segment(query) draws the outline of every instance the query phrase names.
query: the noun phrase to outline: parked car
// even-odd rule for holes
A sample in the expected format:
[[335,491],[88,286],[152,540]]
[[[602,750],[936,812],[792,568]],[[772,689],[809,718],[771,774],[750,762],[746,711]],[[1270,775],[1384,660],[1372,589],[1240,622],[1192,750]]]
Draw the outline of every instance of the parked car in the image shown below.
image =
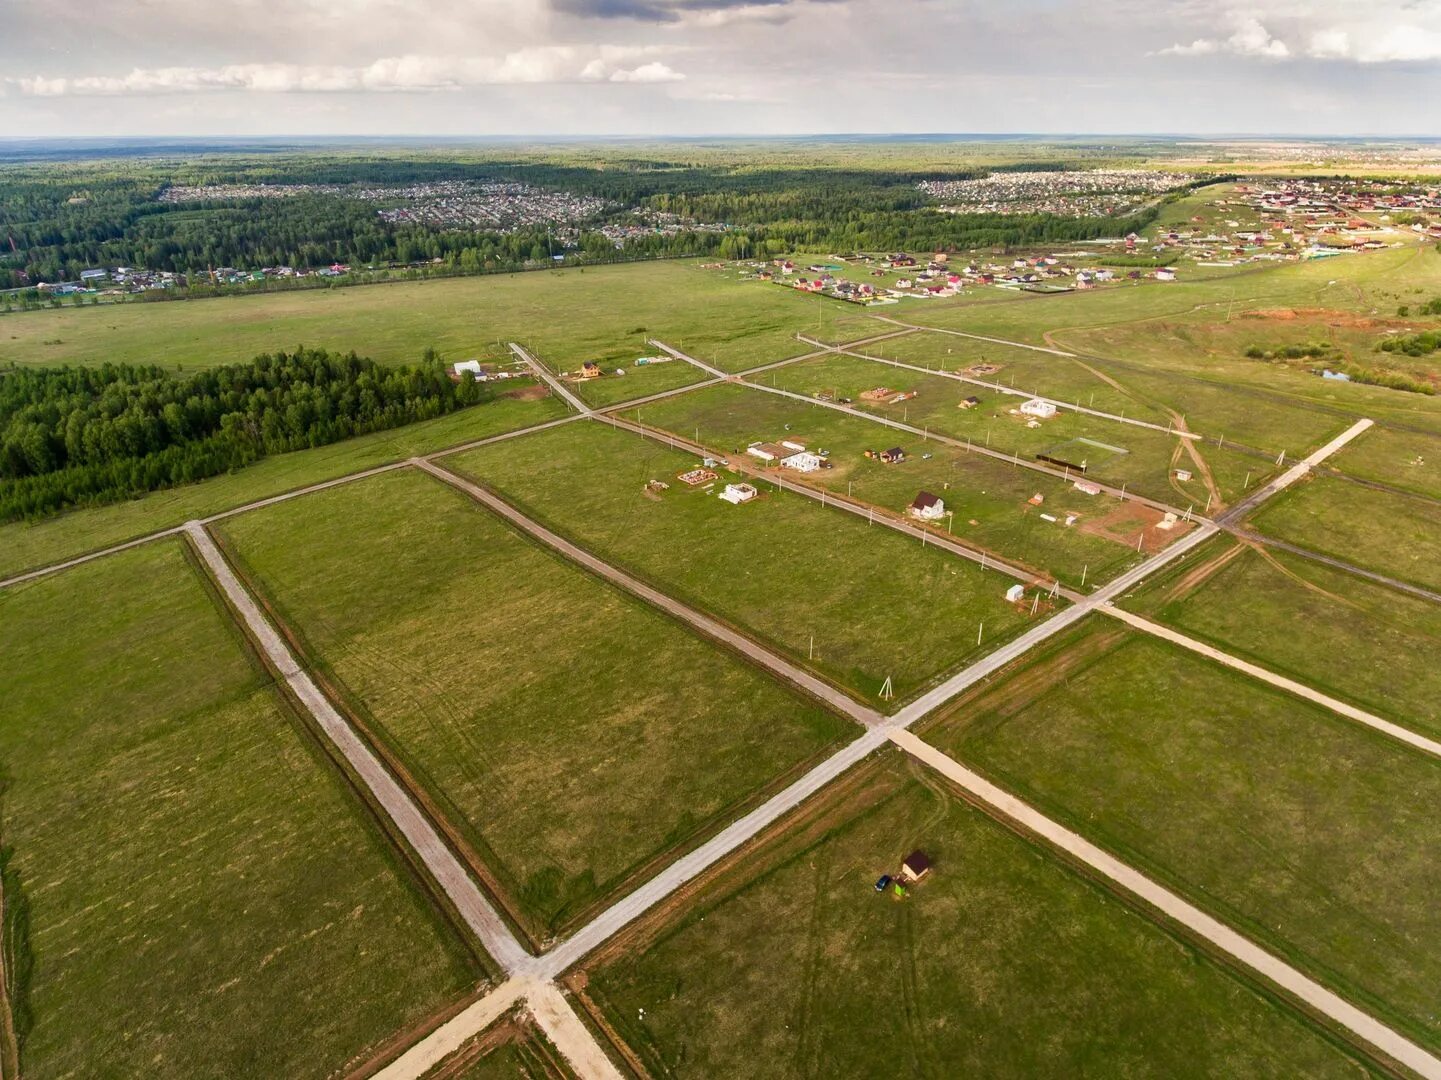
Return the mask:
[[874,887],[876,892],[880,893],[884,892],[892,880],[891,875],[885,874],[878,879]]

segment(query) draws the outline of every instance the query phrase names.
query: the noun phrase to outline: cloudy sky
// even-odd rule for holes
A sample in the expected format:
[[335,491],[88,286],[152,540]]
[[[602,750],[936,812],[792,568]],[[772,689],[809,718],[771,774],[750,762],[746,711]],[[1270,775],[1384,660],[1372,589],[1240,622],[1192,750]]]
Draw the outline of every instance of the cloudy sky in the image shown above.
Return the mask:
[[414,0],[224,0],[218,4],[146,0],[75,4],[0,0],[0,136],[208,134],[658,134],[884,132],[1441,134],[1441,0],[1257,0],[1244,4],[1190,0]]

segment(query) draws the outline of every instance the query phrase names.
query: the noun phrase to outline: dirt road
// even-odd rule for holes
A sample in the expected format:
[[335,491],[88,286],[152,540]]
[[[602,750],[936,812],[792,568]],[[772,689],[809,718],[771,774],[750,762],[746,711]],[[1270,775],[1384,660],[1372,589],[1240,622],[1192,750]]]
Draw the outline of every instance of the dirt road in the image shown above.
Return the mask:
[[519,969],[531,958],[427,818],[313,682],[229,566],[207,531],[199,522],[191,522],[184,529],[214,579],[244,623],[247,632],[369,792],[379,807],[389,816],[469,928],[504,971],[510,973]]
[[1436,757],[1441,757],[1441,743],[1332,697],[1305,685],[1263,668],[1140,616],[1111,606],[1101,609],[1105,614],[1143,632],[1162,639],[1322,707]]

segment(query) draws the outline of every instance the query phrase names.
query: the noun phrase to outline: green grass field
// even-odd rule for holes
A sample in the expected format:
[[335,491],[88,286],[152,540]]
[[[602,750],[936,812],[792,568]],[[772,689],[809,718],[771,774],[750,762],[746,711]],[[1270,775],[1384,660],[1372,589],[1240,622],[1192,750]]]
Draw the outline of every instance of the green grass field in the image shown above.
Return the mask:
[[[633,366],[634,355],[627,354],[613,358],[601,356],[596,360],[607,374],[598,378],[570,382],[570,388],[592,408],[600,408],[702,381],[708,377],[704,372],[690,364],[680,361],[637,367]],[[616,375],[617,368],[624,371],[624,375]]]
[[1270,501],[1251,521],[1260,532],[1386,575],[1433,589],[1441,589],[1441,502],[1375,490],[1334,477],[1314,476]]
[[198,367],[245,360],[257,354],[302,345],[357,352],[383,362],[414,362],[430,347],[449,360],[494,356],[503,342],[520,341],[564,370],[596,356],[647,355],[646,338],[656,336],[734,370],[801,352],[793,333],[817,325],[816,300],[790,291],[739,280],[734,271],[707,270],[688,260],[168,302],[121,304],[0,315],[0,364],[100,363],[107,360]]
[[[648,924],[587,970],[589,993],[606,1006],[606,1016],[656,1076],[1191,1076],[1352,1076],[1367,1070],[1304,1021],[962,801],[893,754],[810,808],[805,821],[745,858],[707,886],[683,915]],[[935,869],[902,900],[871,887],[917,845],[932,857]]]
[[[948,379],[848,356],[832,356],[802,362],[756,376],[755,381],[804,394],[827,393],[852,399],[857,409],[927,430],[1033,460],[1038,453],[1067,454],[1086,467],[1091,478],[1174,504],[1204,506],[1208,491],[1199,475],[1183,483],[1172,476],[1172,464],[1190,465],[1179,456],[1179,439],[1165,432],[1064,411],[1032,428],[1027,417],[1016,412],[1024,399],[987,391]],[[1242,492],[1246,471],[1253,471],[1252,487],[1268,465],[1210,445],[1203,451],[1223,497],[1232,500]],[[880,388],[916,393],[917,397],[898,404],[863,401],[862,392]],[[980,398],[980,406],[967,410],[959,409],[959,403],[970,395]],[[1076,447],[1075,439],[1087,439],[1098,445]],[[904,437],[894,432],[876,439]]]
[[[854,350],[869,356],[960,374],[987,382],[1093,408],[1165,425],[1169,418],[1164,410],[1111,384],[1075,359],[953,335],[922,332],[869,345]],[[1000,369],[992,373],[972,374],[966,370],[984,364]],[[965,393],[995,397],[997,391],[974,386]],[[877,368],[877,375],[884,376],[884,370]]]
[[1158,878],[1347,997],[1433,1049],[1441,1045],[1441,1020],[1434,1007],[1441,957],[1433,946],[1441,932],[1441,912],[1434,903],[1441,832],[1431,808],[1441,796],[1441,768],[1435,760],[1355,723],[1149,638],[1104,623],[1061,641],[1031,667],[961,707],[925,737],[1139,869]]
[[1441,438],[1431,435],[1376,426],[1368,430],[1328,461],[1329,465],[1350,476],[1382,483],[1419,494],[1441,499]]
[[[990,650],[1029,623],[1029,615],[1003,600],[1010,579],[798,495],[769,491],[741,507],[719,501],[716,489],[687,488],[676,475],[699,464],[695,458],[642,437],[586,421],[455,456],[446,464],[493,488],[537,518],[605,558],[629,568],[671,594],[715,614],[876,705],[888,675],[898,704],[964,663]],[[668,491],[649,497],[643,488],[653,479],[671,484]],[[977,630],[983,622],[984,642],[977,647]]]
[[[1441,607],[1281,550],[1246,548],[1232,556],[1235,544],[1228,540],[1211,542],[1126,601],[1124,605],[1228,651],[1397,722],[1433,735],[1441,734]],[[1188,579],[1205,574],[1204,581],[1192,585]]]
[[[830,449],[832,468],[792,478],[901,514],[922,489],[939,495],[954,514],[948,530],[958,538],[980,546],[999,556],[1051,574],[1068,584],[1099,583],[1140,559],[1134,541],[1089,531],[1120,505],[1118,498],[1082,495],[1070,483],[980,455],[889,430],[865,419],[743,387],[722,384],[638,409],[642,421],[703,444],[728,454],[754,441],[793,438],[808,446]],[[902,463],[888,464],[864,456],[865,450],[887,447],[898,440],[909,456]],[[1077,527],[1063,526],[1067,513],[1079,515]],[[1028,503],[1036,493],[1044,496],[1040,507]],[[1047,523],[1039,514],[1048,513],[1057,521]]]
[[424,474],[405,470],[228,520],[222,533],[268,597],[378,737],[391,746],[486,860],[526,926],[538,937],[546,937],[600,900],[653,860],[669,854],[851,729],[851,725],[811,704],[662,616],[533,545],[460,493]]
[[0,577],[60,561],[260,499],[416,455],[431,452],[564,416],[570,411],[560,400],[550,397],[529,401],[503,399],[398,429],[361,436],[328,446],[268,457],[239,471],[105,506],[78,509],[31,523],[19,522],[0,525]]
[[7,975],[21,1028],[23,1075],[36,1078],[103,1074],[157,1077],[331,1075],[353,1065],[372,1047],[472,988],[482,976],[329,763],[308,743],[175,542],[169,540],[0,593],[0,754],[5,770],[4,867]]

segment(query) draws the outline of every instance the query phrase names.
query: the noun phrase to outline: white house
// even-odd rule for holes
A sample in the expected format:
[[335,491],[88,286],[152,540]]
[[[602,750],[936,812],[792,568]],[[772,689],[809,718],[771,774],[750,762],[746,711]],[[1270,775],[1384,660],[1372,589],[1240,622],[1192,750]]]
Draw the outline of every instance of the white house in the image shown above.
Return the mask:
[[1176,280],[1176,271],[1171,268],[1164,268],[1156,270],[1155,274],[1156,280],[1161,281],[1168,282]]
[[822,460],[818,455],[808,451],[803,451],[789,455],[780,461],[782,467],[805,473],[815,472],[821,468]]
[[1053,403],[1037,398],[1026,400],[1020,407],[1020,413],[1042,419],[1048,419],[1056,416],[1057,408]]
[[1024,586],[1020,584],[1013,584],[1006,592],[1005,597],[1008,603],[1020,603],[1024,598]]
[[728,484],[718,497],[722,500],[735,505],[739,505],[753,499],[757,493],[757,489],[748,484]]
[[473,359],[454,363],[453,368],[456,377],[469,373],[476,381],[485,381],[486,376],[482,369],[479,361]]
[[946,514],[943,500],[928,491],[920,491],[909,507],[907,512],[910,516],[925,521],[932,521],[940,519]]

